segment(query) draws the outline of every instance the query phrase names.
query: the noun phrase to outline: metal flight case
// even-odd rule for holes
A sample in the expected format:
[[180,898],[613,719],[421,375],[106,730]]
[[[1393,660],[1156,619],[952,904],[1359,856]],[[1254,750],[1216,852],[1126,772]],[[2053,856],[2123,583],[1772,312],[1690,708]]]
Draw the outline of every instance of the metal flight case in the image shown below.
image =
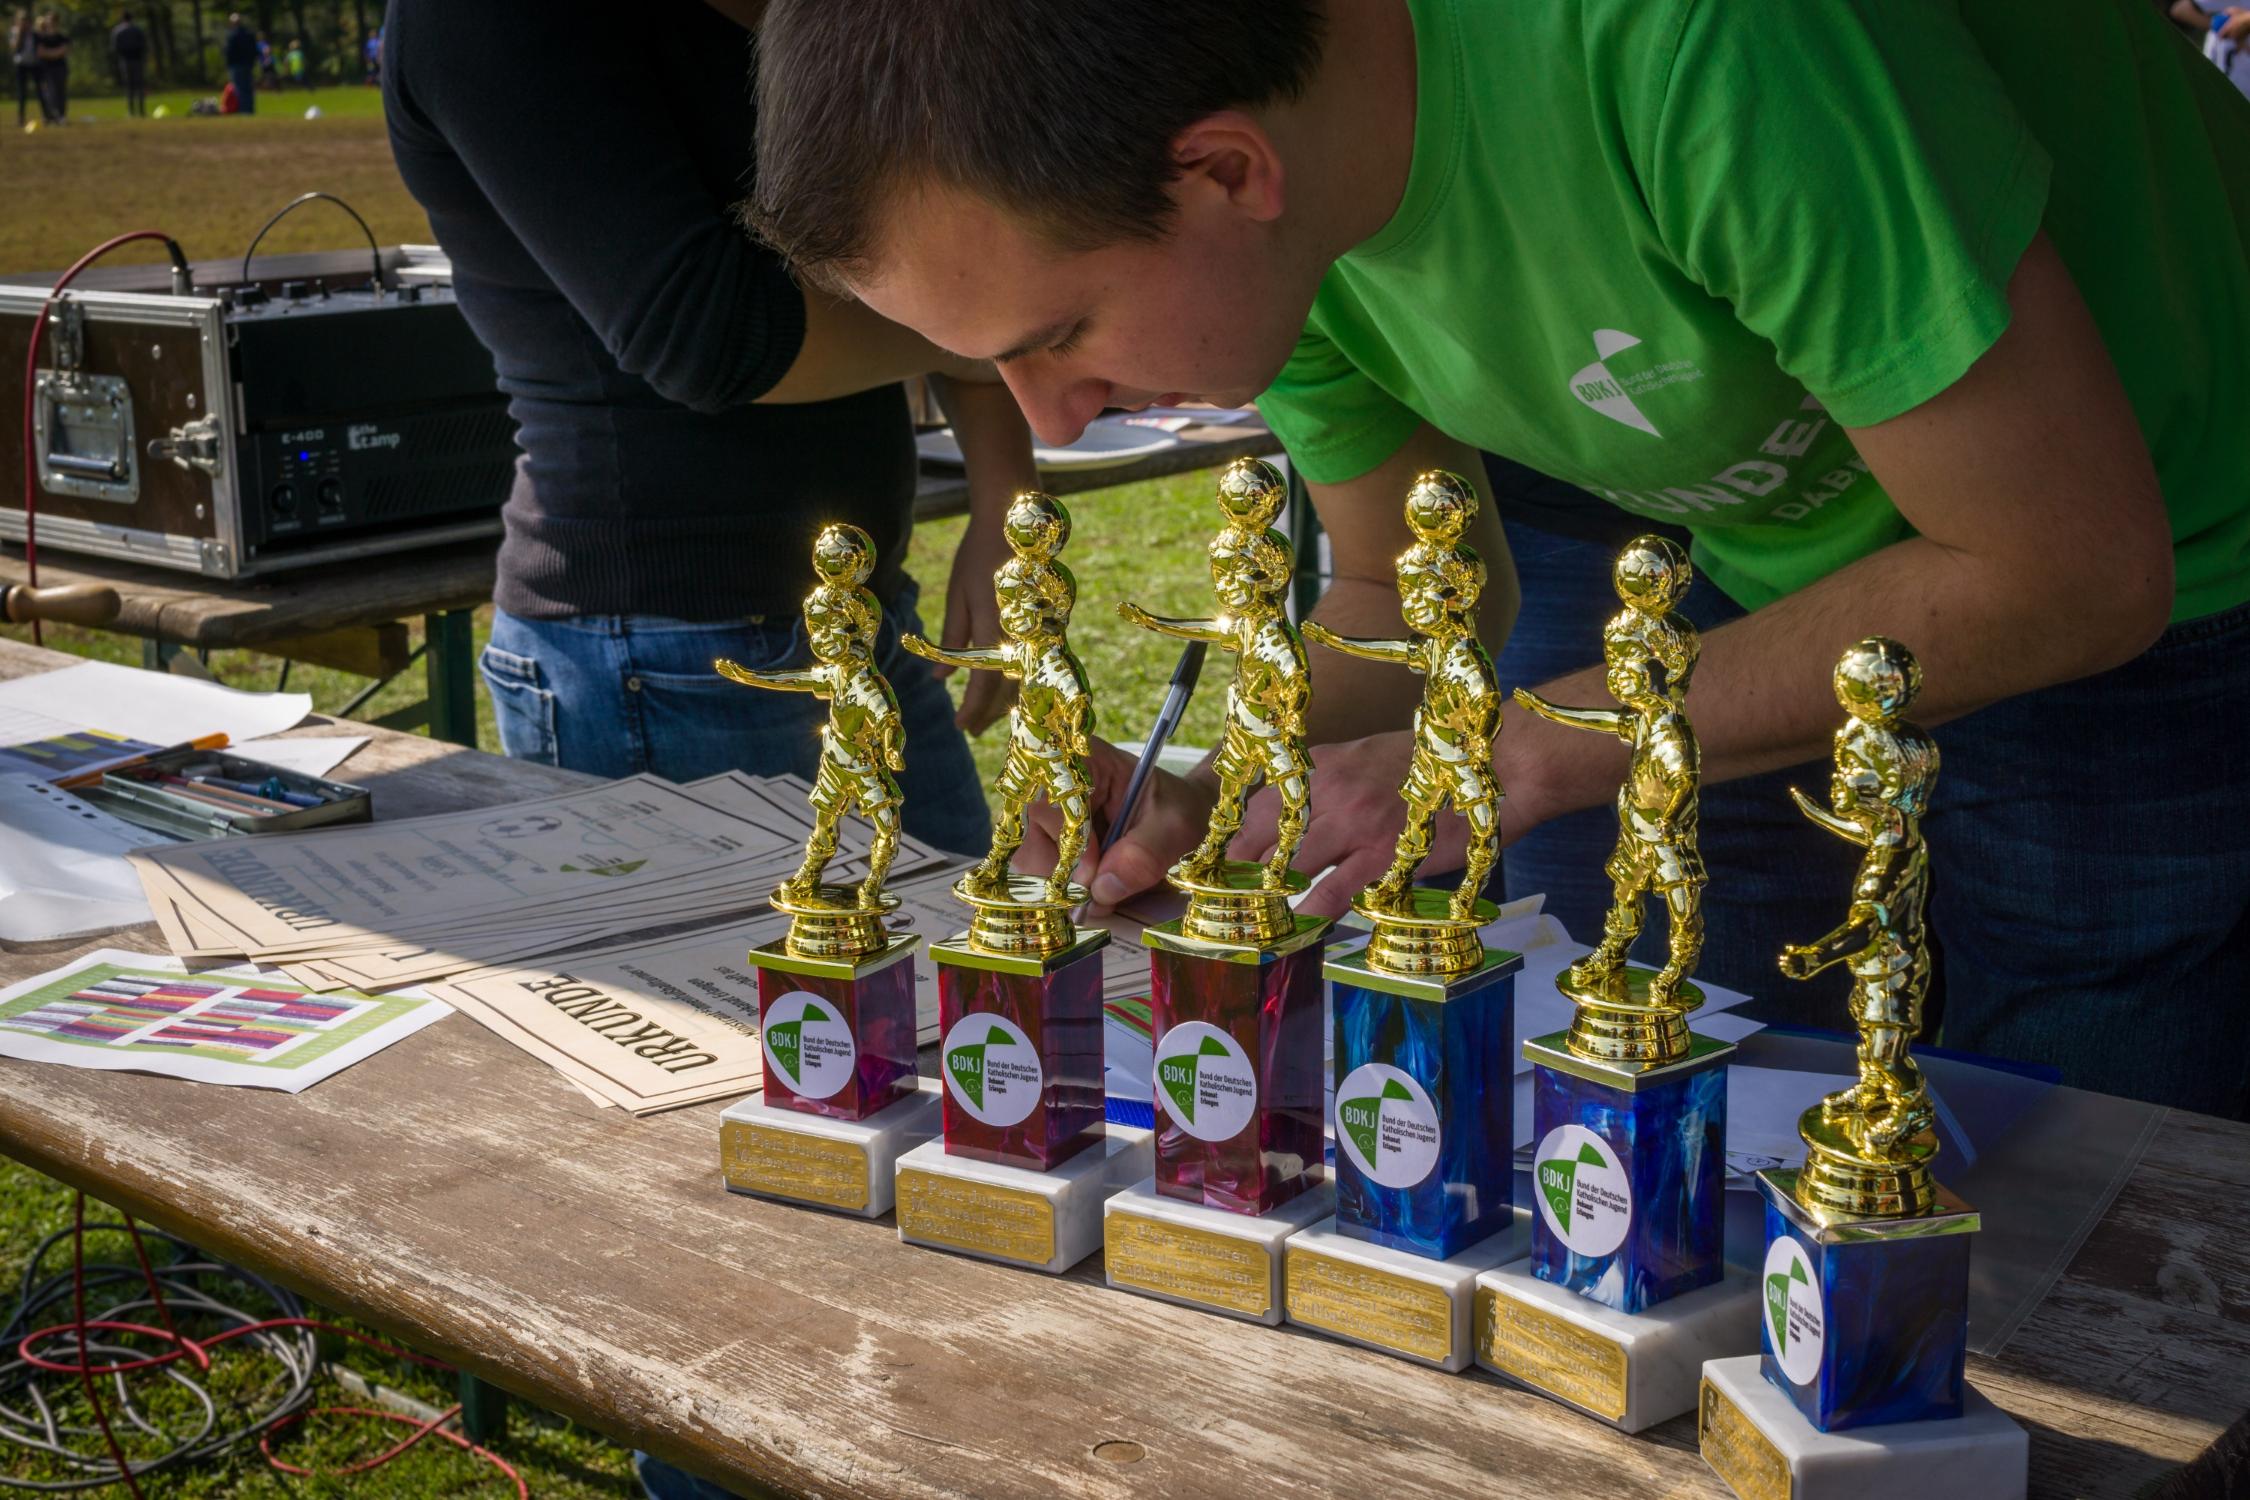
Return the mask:
[[[70,286],[49,318],[35,383],[36,537],[41,549],[114,558],[231,580],[495,534],[517,460],[512,425],[489,358],[453,298],[449,264],[435,247],[404,247],[272,257],[195,265],[193,291],[174,295],[166,266],[93,267]],[[54,276],[0,277],[0,540],[21,542],[27,533],[21,496],[23,375],[30,335]]]

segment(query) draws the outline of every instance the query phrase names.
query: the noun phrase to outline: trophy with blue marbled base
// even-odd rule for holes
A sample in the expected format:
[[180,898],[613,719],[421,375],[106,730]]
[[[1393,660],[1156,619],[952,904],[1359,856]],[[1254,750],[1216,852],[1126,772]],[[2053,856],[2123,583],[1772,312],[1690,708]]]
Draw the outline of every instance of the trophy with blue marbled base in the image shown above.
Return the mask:
[[1856,1082],[1805,1111],[1798,1126],[1808,1150],[1805,1167],[1757,1174],[1766,1205],[1767,1246],[1761,1276],[1761,1355],[1708,1363],[1699,1400],[1699,1440],[1707,1463],[1742,1497],[1784,1493],[1810,1500],[1885,1492],[2021,1496],[2027,1487],[2027,1434],[1964,1381],[1970,1246],[1981,1219],[1934,1180],[1935,1111],[1922,1073],[1910,1054],[1930,969],[1922,922],[1929,864],[1920,826],[1939,765],[1936,747],[1924,731],[1900,717],[1919,689],[1919,665],[1897,642],[1871,637],[1846,651],[1833,680],[1849,719],[1835,737],[1830,805],[1792,793],[1812,822],[1866,849],[1844,923],[1811,943],[1783,950],[1782,972],[1800,980],[1840,962],[1854,975],[1851,1008],[1861,1034]]
[[[1531,1257],[1482,1279],[1479,1297],[1479,1363],[1631,1432],[1691,1409],[1705,1361],[1749,1348],[1751,1277],[1725,1267],[1722,1203],[1727,1066],[1735,1047],[1691,1032],[1685,1017],[1704,1000],[1689,978],[1701,949],[1703,865],[1696,845],[1699,750],[1683,703],[1698,651],[1693,628],[1672,615],[1693,574],[1686,554],[1669,540],[1649,535],[1624,548],[1613,575],[1624,609],[1604,627],[1605,680],[1617,708],[1564,709],[1519,689],[1516,701],[1553,722],[1615,736],[1631,748],[1630,770],[1617,798],[1619,837],[1606,867],[1615,888],[1601,943],[1558,982],[1575,1007],[1569,1029],[1525,1043],[1533,1066],[1535,1214]],[[1668,963],[1653,972],[1625,961],[1652,901],[1664,906],[1669,924]]]
[[[1389,870],[1353,903],[1374,929],[1364,950],[1328,961],[1334,1038],[1336,1215],[1287,1241],[1284,1274],[1287,1321],[1448,1371],[1465,1368],[1471,1356],[1470,1313],[1478,1274],[1522,1255],[1528,1231],[1513,1201],[1512,1011],[1520,955],[1485,950],[1477,930],[1497,913],[1477,896],[1497,857],[1501,792],[1491,764],[1503,703],[1491,662],[1475,632],[1475,609],[1486,576],[1482,560],[1462,539],[1478,504],[1473,490],[1456,476],[1434,471],[1418,478],[1406,499],[1406,518],[1417,542],[1396,560],[1402,616],[1415,637],[1398,641],[1352,640],[1308,623],[1304,635],[1331,650],[1410,667],[1424,678],[1412,756],[1401,794],[1409,812]],[[1410,884],[1433,844],[1436,815],[1448,802],[1469,826],[1463,880],[1450,894]]]

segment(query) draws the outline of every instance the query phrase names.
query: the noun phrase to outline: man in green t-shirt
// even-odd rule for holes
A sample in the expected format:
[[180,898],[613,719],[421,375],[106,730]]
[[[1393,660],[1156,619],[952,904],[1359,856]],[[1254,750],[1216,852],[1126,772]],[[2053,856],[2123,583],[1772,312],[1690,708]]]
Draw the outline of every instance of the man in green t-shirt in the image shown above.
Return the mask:
[[[805,270],[962,355],[995,358],[1041,436],[1067,442],[1103,407],[1255,398],[1310,485],[1338,564],[1318,617],[1343,635],[1396,628],[1387,561],[1406,545],[1399,498],[1420,469],[1476,473],[1480,446],[1580,486],[1635,515],[1686,526],[1702,574],[1747,613],[1709,634],[1690,704],[1711,780],[1759,776],[1815,757],[1834,728],[1828,673],[1844,646],[1877,632],[1906,641],[1925,666],[1924,720],[1957,720],[1932,835],[1950,1043],[2060,1064],[2068,1080],[2236,1115],[2250,1110],[2250,779],[2228,770],[2250,731],[2250,177],[2250,108],[2140,0],[1877,0],[1719,5],[1710,0],[1268,0],[1077,8],[1029,0],[775,0],[762,39],[757,227]],[[1335,867],[1308,909],[1333,912],[1379,868],[1397,820],[1410,692],[1376,672],[1323,660],[1315,684],[1313,818],[1299,864]],[[1624,766],[1556,727],[1513,714],[1497,750],[1507,836],[1611,797]],[[1094,876],[1105,902],[1147,887],[1193,838],[1210,790],[1170,778]],[[1506,547],[1491,516],[1472,540],[1493,568],[1483,626],[1497,645],[1515,612]],[[1713,922],[1780,948],[1713,880]],[[1593,667],[1537,686],[1552,701],[1591,701]],[[1124,777],[1115,751],[1099,761],[1105,791]]]

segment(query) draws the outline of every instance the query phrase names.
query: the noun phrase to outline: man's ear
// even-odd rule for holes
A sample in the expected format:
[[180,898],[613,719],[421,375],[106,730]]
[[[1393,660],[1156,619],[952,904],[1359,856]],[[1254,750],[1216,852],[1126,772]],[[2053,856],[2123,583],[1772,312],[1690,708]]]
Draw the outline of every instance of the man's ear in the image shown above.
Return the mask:
[[1200,198],[1215,206],[1224,206],[1255,221],[1268,222],[1280,218],[1285,206],[1285,172],[1278,145],[1254,115],[1238,110],[1225,110],[1203,117],[1183,129],[1173,140],[1173,158],[1180,174],[1173,191],[1183,201]]

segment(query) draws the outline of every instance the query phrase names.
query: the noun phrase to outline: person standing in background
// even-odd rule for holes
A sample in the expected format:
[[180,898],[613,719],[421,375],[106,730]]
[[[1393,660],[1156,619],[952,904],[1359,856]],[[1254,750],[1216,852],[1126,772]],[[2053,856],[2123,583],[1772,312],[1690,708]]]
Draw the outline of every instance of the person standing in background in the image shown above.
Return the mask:
[[39,68],[34,26],[28,11],[19,8],[14,14],[9,31],[9,46],[14,65],[17,97],[19,130],[27,125],[27,102],[34,96],[40,97],[42,106],[41,117],[45,121],[44,97],[39,86]]
[[148,41],[146,33],[135,21],[130,12],[120,12],[118,23],[110,33],[110,45],[114,70],[119,84],[124,92],[128,116],[144,116],[146,112],[145,90]]
[[237,11],[229,15],[227,32],[223,41],[222,58],[237,95],[239,114],[255,114],[256,67],[259,55],[259,41]]
[[57,13],[49,12],[41,15],[34,37],[44,118],[47,124],[60,125],[66,122],[70,39]]
[[282,79],[278,70],[275,50],[269,38],[261,31],[256,34],[257,57],[260,85],[278,91],[282,85]]
[[[904,572],[918,465],[901,378],[937,370],[968,468],[972,516],[953,563],[941,638],[949,647],[995,645],[1001,636],[991,576],[1008,551],[1000,522],[1015,489],[1036,485],[1027,427],[991,365],[958,360],[857,304],[805,292],[733,217],[754,142],[752,8],[674,0],[644,6],[645,66],[620,75],[604,43],[615,17],[601,0],[390,0],[381,61],[384,112],[399,172],[450,259],[455,293],[510,398],[522,455],[503,519],[493,632],[480,664],[508,754],[614,778],[648,771],[682,782],[722,771],[815,773],[824,711],[811,696],[745,694],[711,670],[718,656],[764,671],[802,663],[812,540],[826,523],[855,524],[873,539],[878,564],[868,586],[883,607],[873,659],[896,693],[905,730],[904,831],[948,851],[981,852],[990,824],[963,730],[985,727],[1007,707],[995,674],[978,674],[958,713],[936,671],[900,648],[902,633],[922,633],[915,582]],[[490,60],[505,53],[516,65],[496,80]]]
[[302,40],[293,38],[284,56],[283,62],[285,82],[309,91],[311,85],[307,75],[307,60]]

